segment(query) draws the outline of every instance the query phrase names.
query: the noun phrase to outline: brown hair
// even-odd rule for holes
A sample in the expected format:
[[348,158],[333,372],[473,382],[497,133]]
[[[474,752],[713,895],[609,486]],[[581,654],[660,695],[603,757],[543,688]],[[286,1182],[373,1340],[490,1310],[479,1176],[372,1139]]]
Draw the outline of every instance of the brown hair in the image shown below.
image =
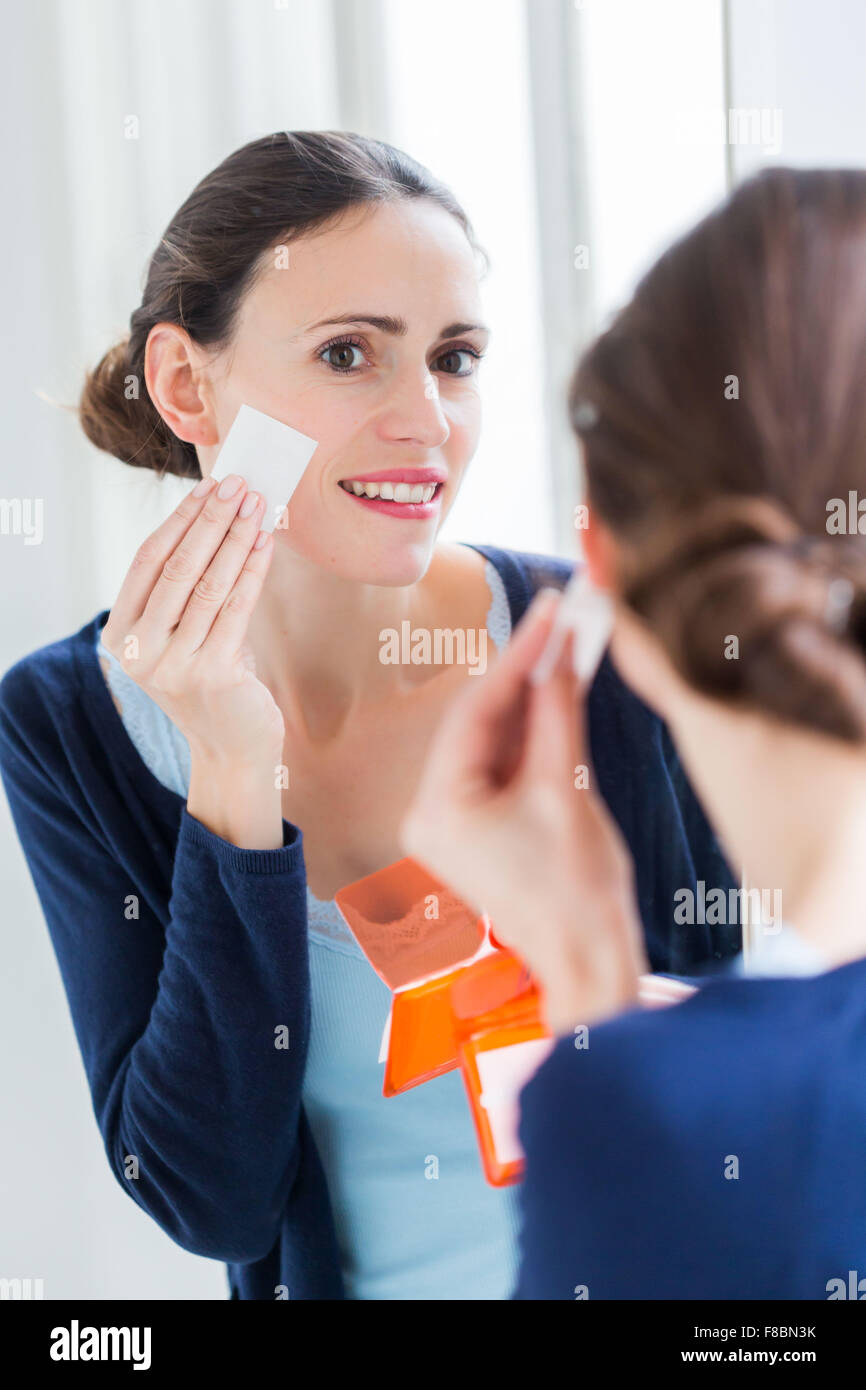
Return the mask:
[[468,218],[450,191],[417,162],[390,145],[345,131],[274,132],[235,151],[201,181],[173,217],[151,259],[141,305],[131,314],[129,336],[108,351],[86,378],[78,409],[83,431],[95,445],[134,466],[194,478],[201,477],[195,446],[179,439],[163,421],[148,394],[144,374],[144,355],[149,332],[159,321],[181,325],[198,344],[218,348],[229,341],[241,299],[253,283],[265,252],[322,226],[354,206],[399,199],[429,198],[457,219],[475,252],[483,256]]
[[583,444],[590,504],[619,541],[624,599],[654,630],[680,674],[698,690],[847,740],[866,740],[866,535],[833,533],[828,512],[866,479],[866,172],[778,168],[759,173],[662,256],[640,283],[631,301],[579,362],[568,397],[572,423]]

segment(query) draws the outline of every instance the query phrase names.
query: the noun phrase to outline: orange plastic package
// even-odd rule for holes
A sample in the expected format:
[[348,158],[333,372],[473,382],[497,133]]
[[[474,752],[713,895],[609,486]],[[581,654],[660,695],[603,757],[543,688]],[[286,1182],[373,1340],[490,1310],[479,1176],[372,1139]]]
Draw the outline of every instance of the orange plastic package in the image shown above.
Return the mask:
[[517,1139],[518,1092],[554,1043],[543,1021],[540,992],[519,957],[496,941],[488,918],[479,915],[413,859],[408,858],[346,886],[336,893],[337,906],[374,969],[392,992],[383,1092],[390,1097],[458,1067],[462,1073],[480,1148],[483,1169],[488,1182],[500,1187],[520,1180],[524,1159]]

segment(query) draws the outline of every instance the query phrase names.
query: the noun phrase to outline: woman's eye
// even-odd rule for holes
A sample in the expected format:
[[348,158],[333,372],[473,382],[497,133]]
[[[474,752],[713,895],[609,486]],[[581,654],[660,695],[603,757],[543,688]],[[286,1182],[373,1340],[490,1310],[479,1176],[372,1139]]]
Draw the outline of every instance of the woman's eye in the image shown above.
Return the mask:
[[476,363],[481,359],[481,354],[469,349],[452,349],[437,358],[437,369],[447,374],[458,376],[465,376],[471,374],[475,369]]
[[321,355],[321,359],[335,370],[346,372],[354,370],[363,365],[364,361],[362,349],[357,344],[346,342],[337,342],[326,347]]
[[[319,353],[319,358],[335,372],[352,373],[365,365],[364,346],[351,340],[339,340],[326,345]],[[457,377],[471,376],[483,354],[469,348],[452,348],[438,357],[433,365],[435,370]]]

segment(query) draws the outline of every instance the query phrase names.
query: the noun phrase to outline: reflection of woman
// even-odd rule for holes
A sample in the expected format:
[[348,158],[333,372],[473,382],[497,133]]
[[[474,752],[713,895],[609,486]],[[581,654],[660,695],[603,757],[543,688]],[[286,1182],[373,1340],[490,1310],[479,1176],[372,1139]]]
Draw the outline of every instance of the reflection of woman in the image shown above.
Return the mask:
[[[590,572],[617,599],[612,652],[623,673],[665,719],[723,841],[763,889],[781,890],[787,930],[771,978],[718,977],[681,1005],[655,1014],[636,1013],[635,914],[628,852],[600,799],[571,787],[567,770],[584,756],[573,716],[578,693],[566,653],[548,686],[530,679],[558,600],[542,596],[483,691],[454,706],[441,726],[404,838],[465,896],[488,905],[499,936],[520,950],[546,990],[558,1044],[522,1092],[521,1136],[527,1153],[521,1298],[853,1298],[849,1271],[866,1272],[863,1073],[866,1066],[866,762],[866,539],[828,534],[827,512],[861,483],[866,442],[866,173],[775,171],[746,185],[659,261],[577,371],[570,402],[580,426],[595,524],[589,544]],[[511,725],[511,774],[494,781],[502,728]]]
[[[500,550],[434,543],[476,445],[479,428],[478,362],[485,348],[471,227],[449,193],[399,151],[348,134],[278,134],[242,148],[197,187],[160,240],[129,340],[108,354],[88,381],[81,408],[90,439],[133,464],[203,480],[140,549],[113,607],[72,636],[23,660],[2,682],[2,768],[15,818],[52,933],[111,1166],[128,1193],[185,1249],[226,1261],[237,1297],[505,1297],[515,1277],[515,1194],[485,1185],[461,1080],[456,1072],[385,1102],[377,1058],[390,1000],[333,906],[335,889],[403,857],[397,834],[431,735],[469,668],[384,664],[379,658],[383,629],[482,631],[501,646],[540,582],[563,585],[568,566]],[[678,928],[670,913],[673,890],[698,878],[727,883],[728,875],[659,722],[605,664],[593,689],[593,748],[604,793],[634,852],[650,965],[671,971],[736,948],[735,932]],[[318,449],[291,503],[290,523],[258,546],[264,504],[241,481],[208,487],[206,476],[242,401],[318,440]]]

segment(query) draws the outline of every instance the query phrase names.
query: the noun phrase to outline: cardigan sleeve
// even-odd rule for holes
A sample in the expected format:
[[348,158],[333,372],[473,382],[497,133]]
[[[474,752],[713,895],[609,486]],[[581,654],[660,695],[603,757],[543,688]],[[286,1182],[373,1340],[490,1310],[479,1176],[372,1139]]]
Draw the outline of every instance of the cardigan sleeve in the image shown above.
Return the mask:
[[14,821],[51,936],[101,1133],[112,1170],[123,1188],[176,1242],[193,1253],[235,1264],[264,1258],[277,1242],[280,1219],[298,1169],[300,1099],[309,1030],[309,968],[307,952],[305,878],[300,831],[284,821],[284,847],[268,851],[245,850],[227,843],[183,810],[174,860],[168,922],[158,917],[145,892],[102,841],[93,817],[63,787],[63,733],[42,723],[34,738],[28,683],[18,665],[0,682],[0,770]]

